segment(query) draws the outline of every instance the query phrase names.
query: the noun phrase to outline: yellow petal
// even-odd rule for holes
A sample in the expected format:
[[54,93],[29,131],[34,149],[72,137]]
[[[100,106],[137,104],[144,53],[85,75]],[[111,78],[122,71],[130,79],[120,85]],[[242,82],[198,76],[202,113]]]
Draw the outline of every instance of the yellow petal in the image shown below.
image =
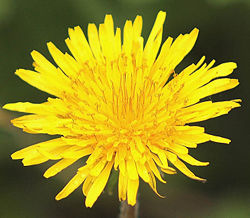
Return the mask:
[[138,192],[139,183],[139,179],[135,180],[128,179],[127,194],[127,200],[129,205],[133,206],[136,204],[137,190]]
[[104,158],[98,161],[95,165],[91,167],[90,174],[92,176],[97,177],[101,172],[105,166],[107,162],[105,156]]
[[145,151],[145,146],[142,141],[140,137],[136,137],[135,140],[136,145],[139,151],[142,153]]
[[175,169],[170,167],[166,167],[168,168],[161,168],[161,171],[168,174],[173,175],[171,174],[176,174],[177,173]]
[[45,162],[48,161],[48,158],[44,156],[39,153],[36,153],[38,154],[31,156],[33,157],[25,157],[22,161],[22,162],[24,166],[28,166],[40,164]]
[[158,169],[155,164],[153,160],[152,159],[148,159],[147,163],[149,167],[157,178],[163,183],[165,183],[167,182],[163,180]]
[[90,46],[93,53],[95,57],[98,61],[103,61],[103,56],[101,50],[99,38],[98,31],[95,24],[89,24],[88,27],[88,37]]
[[193,47],[195,43],[198,36],[199,30],[196,28],[194,28],[189,34],[185,34],[184,36],[181,35],[177,37],[177,38],[172,45],[171,51],[172,55],[172,58],[173,62],[171,63],[172,65],[173,70],[182,60],[190,51]]
[[169,156],[169,152],[168,154],[167,152],[168,158],[172,164],[184,174],[189,177],[195,180],[201,181],[204,182],[206,181],[206,179],[200,178],[196,176],[188,169],[184,163],[177,158],[174,158],[174,160],[170,154]]
[[153,172],[150,171],[148,167],[147,166],[150,178],[149,183],[149,184],[152,189],[159,197],[164,198],[164,196],[160,195],[157,190],[156,187],[156,182]]
[[139,160],[141,157],[141,153],[136,149],[134,141],[131,140],[131,142],[129,144],[131,150],[131,154],[135,161]]
[[155,40],[156,36],[158,35],[162,28],[166,17],[166,12],[160,11],[158,14],[153,27],[149,36],[147,42],[145,46],[145,47],[146,52],[149,46],[150,48],[151,43]]
[[61,91],[56,88],[53,83],[52,84],[48,82],[47,78],[46,78],[40,74],[30,70],[19,69],[14,73],[17,75],[23,80],[33,86],[43,91],[56,96],[60,96],[61,95]]
[[56,200],[60,200],[67,197],[69,195],[77,188],[81,185],[86,178],[87,176],[87,170],[83,171],[81,171],[76,174],[68,183],[62,190],[60,193],[59,192],[55,198]]
[[12,159],[22,159],[26,157],[32,157],[34,153],[35,156],[38,152],[37,148],[41,147],[42,148],[48,147],[53,148],[61,147],[66,145],[65,142],[63,142],[62,138],[57,138],[55,139],[54,139],[47,141],[35,144],[26,148],[22,149],[18,151],[17,151],[11,155]]
[[43,113],[47,114],[48,112],[46,105],[47,104],[36,104],[28,102],[19,102],[17,103],[10,103],[3,106],[4,109],[15,111],[29,113]]
[[124,53],[128,56],[131,54],[132,50],[132,47],[133,43],[132,45],[133,35],[133,30],[132,21],[128,20],[127,20],[124,26],[123,39],[123,44],[122,49]]
[[93,152],[93,148],[91,146],[89,147],[82,148],[79,146],[73,146],[71,147],[70,147],[66,150],[61,153],[61,157],[66,158],[71,158],[78,159],[82,157],[86,156],[92,153]]
[[85,203],[86,207],[92,207],[92,206],[95,202],[103,190],[108,180],[110,173],[111,170],[113,165],[113,162],[109,162],[98,177],[95,180],[88,193],[86,197]]
[[230,101],[226,101],[216,102],[212,103],[211,101],[207,101],[200,103],[194,105],[183,109],[180,112],[177,116],[184,121],[189,123],[202,121],[205,120],[216,117],[226,114],[234,108],[240,107],[240,105],[236,100],[232,100]]
[[[80,67],[76,61],[69,58],[71,57],[68,55],[63,54],[52,42],[50,42],[46,44],[50,53],[57,65],[62,69],[65,74],[71,77],[75,77],[78,72],[79,72],[80,68]],[[73,60],[73,64],[72,62]]]
[[223,143],[228,144],[232,141],[230,139],[224,138],[219,136],[209,135],[211,141],[212,141],[219,143]]
[[197,98],[201,99],[208,96],[231,89],[235,87],[239,84],[239,81],[236,79],[222,78],[224,79],[219,79],[215,80],[204,86],[198,89],[194,95],[193,94],[192,98]]
[[15,160],[16,159],[24,159],[22,158],[32,156],[37,153],[38,153],[37,148],[36,150],[37,146],[36,145],[32,145],[18,151],[17,151],[11,155],[11,158]]
[[120,171],[119,175],[118,188],[118,193],[119,199],[120,201],[125,200],[126,200],[127,192],[128,179],[127,175],[123,175]]
[[174,153],[183,154],[187,154],[188,153],[188,149],[185,147],[181,145],[175,144],[171,144],[169,148],[167,149],[173,151]]
[[148,173],[148,172],[145,166],[138,161],[136,163],[138,173],[141,178],[147,183],[148,183],[150,179]]
[[131,180],[135,180],[138,179],[138,175],[137,170],[135,163],[133,159],[130,159],[126,161],[127,170],[128,176]]
[[186,162],[192,165],[197,166],[206,166],[210,163],[208,162],[203,162],[199,161],[187,154],[178,154],[178,158],[179,157]]
[[78,160],[76,159],[63,159],[59,161],[55,164],[46,170],[43,176],[46,178],[49,178],[56,175],[56,174],[60,172],[64,169],[72,164],[76,161]]
[[136,16],[136,18],[133,23],[133,38],[134,40],[139,39],[137,38],[141,36],[142,26],[143,21],[141,16]]
[[96,178],[97,177],[95,177],[88,175],[84,182],[82,187],[82,191],[85,196],[87,196],[88,193]]
[[78,26],[73,29],[69,28],[68,30],[70,38],[70,39],[66,40],[66,43],[68,47],[77,61],[81,62],[79,63],[84,63],[89,60],[93,60],[91,59],[93,58],[91,50],[84,34],[82,30],[79,26]]

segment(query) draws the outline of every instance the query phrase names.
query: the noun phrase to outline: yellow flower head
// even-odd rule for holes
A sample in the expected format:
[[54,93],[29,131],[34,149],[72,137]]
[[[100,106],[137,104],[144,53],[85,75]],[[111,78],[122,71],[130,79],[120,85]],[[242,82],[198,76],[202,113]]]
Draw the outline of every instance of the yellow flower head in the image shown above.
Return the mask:
[[233,88],[238,85],[238,79],[220,78],[231,74],[236,67],[236,63],[230,62],[213,67],[214,60],[208,64],[204,63],[204,57],[196,64],[191,64],[178,74],[174,70],[181,61],[193,47],[198,35],[198,29],[194,29],[188,34],[180,35],[174,40],[169,36],[160,49],[166,12],[159,11],[154,26],[144,47],[144,40],[141,35],[142,25],[142,16],[137,16],[134,22],[127,20],[123,29],[123,35],[120,28],[114,29],[112,15],[106,15],[104,23],[99,25],[99,29],[92,23],[88,25],[88,42],[80,27],[70,28],[66,43],[72,55],[59,51],[52,42],[47,43],[48,49],[58,67],[52,64],[36,50],[31,53],[34,60],[34,71],[22,69],[15,71],[19,77],[33,86],[52,95],[46,102],[39,104],[24,102],[15,103],[4,105],[5,109],[29,113],[12,121],[14,125],[30,133],[45,133],[51,135],[60,135],[61,137],[27,147],[12,154],[12,159],[22,159],[25,166],[43,163],[49,160],[58,160],[58,162],[49,168],[43,175],[47,178],[52,177],[81,158],[87,156],[87,160],[82,162],[82,167],[78,169],[76,174],[55,198],[59,200],[66,197],[82,184],[82,193],[86,196],[85,205],[90,208],[104,189],[112,170],[119,172],[118,193],[120,200],[127,200],[129,205],[135,205],[140,178],[146,182],[157,194],[155,177],[163,183],[162,173],[175,174],[176,170],[169,165],[170,163],[187,176],[195,180],[204,181],[189,170],[184,163],[199,166],[206,166],[209,162],[201,162],[188,155],[188,148],[196,148],[197,144],[209,141],[224,143],[230,143],[229,139],[211,135],[204,132],[204,128],[188,124],[210,119],[228,113],[232,108],[239,107],[239,100],[224,101],[215,103],[210,100],[204,100],[205,97]]

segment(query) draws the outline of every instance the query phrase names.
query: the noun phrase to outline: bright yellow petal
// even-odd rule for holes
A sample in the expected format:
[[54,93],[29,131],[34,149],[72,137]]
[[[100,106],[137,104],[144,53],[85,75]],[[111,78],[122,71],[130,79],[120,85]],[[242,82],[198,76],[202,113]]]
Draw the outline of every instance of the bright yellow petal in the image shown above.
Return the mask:
[[201,162],[197,160],[191,156],[187,154],[178,154],[178,157],[185,161],[186,162],[192,165],[197,166],[206,166],[210,163],[208,162]]
[[137,190],[138,192],[139,183],[139,179],[135,180],[128,179],[130,180],[128,180],[127,193],[127,200],[129,205],[133,206],[136,204]]
[[133,159],[130,159],[126,161],[127,172],[128,176],[131,180],[136,180],[138,179],[138,175],[137,170],[135,163]]
[[124,176],[120,171],[119,175],[118,188],[118,192],[119,200],[121,201],[126,200],[127,192],[128,179],[127,175]]
[[95,180],[93,184],[88,192],[87,196],[86,197],[85,203],[86,207],[92,207],[92,206],[95,202],[103,190],[108,180],[110,173],[111,170],[113,165],[113,162],[109,162],[98,177]]
[[63,159],[59,161],[55,164],[46,170],[43,176],[46,178],[49,178],[56,175],[56,174],[60,172],[64,169],[72,164],[76,161],[78,160],[76,159]]
[[168,153],[167,154],[169,159],[172,164],[184,174],[192,179],[204,182],[206,181],[206,179],[200,178],[196,176],[188,169],[184,163],[177,158],[176,157],[174,158],[173,159],[172,154]]
[[77,188],[81,185],[86,178],[87,176],[87,168],[86,170],[78,171],[78,172],[68,183],[62,190],[60,193],[59,192],[55,198],[56,200],[60,200],[67,197],[69,195]]
[[148,183],[150,179],[149,176],[148,172],[145,166],[138,161],[137,163],[136,161],[137,170],[140,177],[147,183]]

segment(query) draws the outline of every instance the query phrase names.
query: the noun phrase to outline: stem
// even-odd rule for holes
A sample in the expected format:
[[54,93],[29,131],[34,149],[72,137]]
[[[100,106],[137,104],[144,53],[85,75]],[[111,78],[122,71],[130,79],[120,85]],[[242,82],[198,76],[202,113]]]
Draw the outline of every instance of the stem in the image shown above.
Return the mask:
[[122,201],[120,205],[120,211],[119,218],[138,218],[138,209],[139,205],[138,204],[138,199],[137,202],[135,206],[128,205],[127,201]]

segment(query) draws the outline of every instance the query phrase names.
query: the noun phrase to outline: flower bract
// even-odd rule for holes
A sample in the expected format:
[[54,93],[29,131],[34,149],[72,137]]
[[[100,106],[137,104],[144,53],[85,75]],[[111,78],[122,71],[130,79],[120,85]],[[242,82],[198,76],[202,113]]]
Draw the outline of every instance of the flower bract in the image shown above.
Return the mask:
[[41,133],[58,136],[54,139],[32,145],[12,154],[12,159],[22,159],[24,166],[39,164],[51,160],[58,160],[43,174],[47,178],[54,176],[78,160],[82,163],[82,167],[78,169],[74,176],[55,198],[59,200],[66,197],[80,186],[86,198],[85,205],[91,207],[103,191],[112,172],[118,171],[118,192],[119,200],[127,200],[128,204],[135,206],[139,182],[145,181],[157,194],[156,179],[164,183],[163,174],[175,174],[177,169],[187,176],[195,180],[204,181],[189,170],[185,163],[197,166],[206,166],[209,162],[200,162],[189,155],[189,148],[196,148],[198,144],[210,141],[222,143],[230,143],[228,139],[206,133],[203,127],[192,124],[228,113],[233,108],[240,107],[239,100],[232,100],[213,102],[206,97],[235,87],[239,83],[237,79],[226,78],[236,67],[236,63],[230,62],[214,66],[214,60],[206,65],[204,57],[179,72],[174,71],[176,67],[190,51],[194,45],[198,35],[198,29],[194,29],[189,33],[179,36],[174,40],[169,36],[162,45],[163,24],[167,13],[159,11],[151,32],[147,40],[141,36],[142,26],[142,16],[137,16],[134,21],[127,20],[122,30],[114,27],[112,16],[107,14],[104,21],[97,29],[95,24],[89,23],[87,30],[87,38],[79,26],[69,29],[69,37],[65,41],[71,53],[62,53],[51,41],[46,45],[55,63],[54,65],[36,51],[32,51],[34,70],[19,69],[15,72],[19,77],[31,85],[51,95],[46,102],[40,104],[25,102],[11,103],[4,106],[5,109],[28,113],[11,121],[14,125],[31,134]]

